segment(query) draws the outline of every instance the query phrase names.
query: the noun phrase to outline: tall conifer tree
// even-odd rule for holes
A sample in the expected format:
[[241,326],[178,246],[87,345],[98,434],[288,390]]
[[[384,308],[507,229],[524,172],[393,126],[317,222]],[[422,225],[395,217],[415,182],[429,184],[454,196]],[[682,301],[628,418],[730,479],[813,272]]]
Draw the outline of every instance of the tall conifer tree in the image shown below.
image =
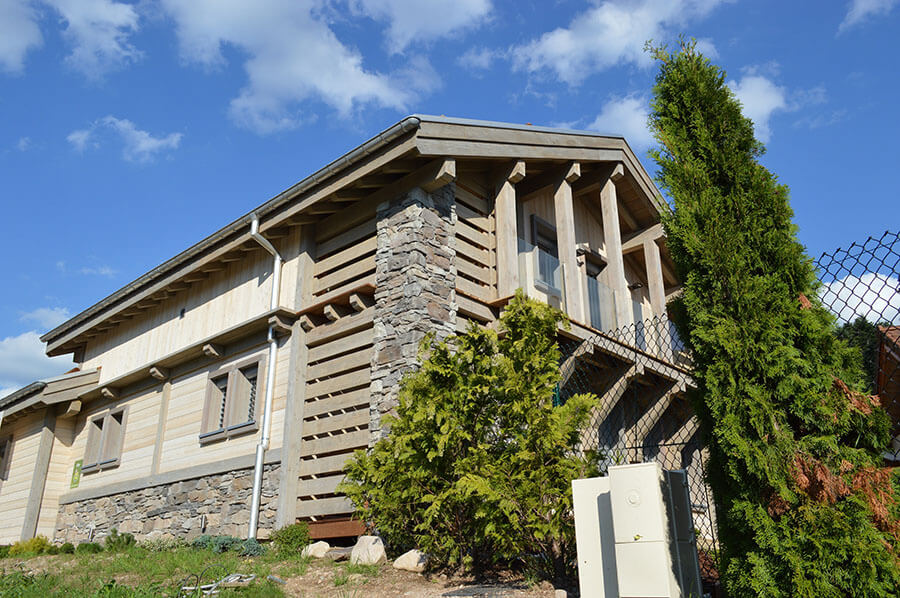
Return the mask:
[[900,534],[897,479],[882,466],[880,454],[889,441],[889,420],[875,397],[865,396],[859,352],[836,338],[834,320],[818,302],[816,271],[797,238],[786,186],[757,161],[765,150],[725,80],[725,73],[696,51],[694,43],[683,43],[676,54],[661,48],[652,51],[659,64],[649,120],[660,148],[652,153],[659,166],[658,181],[674,203],[674,213],[665,220],[668,247],[684,284],[682,298],[671,308],[681,333],[693,352],[697,385],[693,403],[710,453],[709,480],[716,498],[723,576],[729,596],[807,597],[892,596],[900,593]]

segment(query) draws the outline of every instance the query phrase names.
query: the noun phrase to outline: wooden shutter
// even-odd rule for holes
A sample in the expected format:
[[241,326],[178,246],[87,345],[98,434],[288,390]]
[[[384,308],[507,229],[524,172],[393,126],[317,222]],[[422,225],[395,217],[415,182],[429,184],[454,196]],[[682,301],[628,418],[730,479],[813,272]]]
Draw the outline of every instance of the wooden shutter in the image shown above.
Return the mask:
[[108,415],[104,424],[101,465],[113,463],[117,462],[121,456],[124,432],[124,420],[125,414],[124,410],[119,410]]
[[226,424],[225,404],[227,391],[228,379],[228,375],[225,374],[208,380],[207,396],[205,400],[201,433],[206,433],[218,430],[224,428]]
[[104,421],[104,417],[98,417],[88,421],[88,434],[82,468],[83,470],[97,465],[100,459]]
[[235,371],[229,397],[229,427],[255,421],[255,410],[258,370],[258,365],[253,365]]

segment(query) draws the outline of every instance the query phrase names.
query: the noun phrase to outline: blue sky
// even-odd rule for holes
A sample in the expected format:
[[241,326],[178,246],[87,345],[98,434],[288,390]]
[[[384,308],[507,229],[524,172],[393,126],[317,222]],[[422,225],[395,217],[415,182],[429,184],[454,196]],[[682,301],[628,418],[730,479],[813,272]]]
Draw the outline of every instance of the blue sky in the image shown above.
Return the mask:
[[421,113],[592,129],[625,136],[642,157],[652,142],[645,128],[647,102],[656,69],[642,49],[647,39],[672,43],[681,34],[697,38],[702,49],[722,67],[769,150],[763,161],[790,187],[801,239],[813,255],[898,227],[900,204],[892,183],[900,168],[898,102],[900,82],[896,41],[900,32],[900,0],[797,2],[698,0],[518,0],[140,0],[0,0],[0,196],[3,206],[0,275],[6,281],[0,301],[0,393],[69,368],[68,360],[47,360],[36,337],[249,210],[409,113]]

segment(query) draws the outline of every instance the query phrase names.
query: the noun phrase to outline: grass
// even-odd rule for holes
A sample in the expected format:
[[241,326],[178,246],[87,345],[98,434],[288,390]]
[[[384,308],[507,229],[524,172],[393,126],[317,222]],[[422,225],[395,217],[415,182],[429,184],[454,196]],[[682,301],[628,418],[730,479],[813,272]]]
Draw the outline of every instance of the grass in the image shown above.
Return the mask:
[[[308,560],[269,553],[259,557],[245,558],[232,553],[215,554],[211,551],[188,548],[180,548],[170,551],[152,552],[140,547],[132,547],[121,552],[40,557],[45,562],[33,563],[14,557],[0,560],[0,596],[15,598],[99,597],[120,598],[140,598],[165,595],[173,596],[189,575],[201,576],[201,584],[210,583],[230,573],[255,574],[258,578],[250,587],[237,590],[224,589],[219,596],[241,596],[247,598],[283,596],[281,586],[266,579],[269,574],[284,578],[304,575],[308,566]],[[44,568],[49,572],[30,574],[27,570]],[[196,585],[196,578],[185,583]]]

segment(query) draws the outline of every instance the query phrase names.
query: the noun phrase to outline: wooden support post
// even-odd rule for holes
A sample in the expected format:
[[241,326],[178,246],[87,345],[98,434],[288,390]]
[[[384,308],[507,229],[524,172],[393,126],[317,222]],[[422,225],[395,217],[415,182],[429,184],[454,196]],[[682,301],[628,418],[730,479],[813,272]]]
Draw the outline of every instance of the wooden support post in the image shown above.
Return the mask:
[[53,407],[48,407],[45,412],[43,423],[39,436],[39,442],[31,484],[26,506],[23,525],[20,538],[26,540],[35,537],[48,473],[55,432],[56,417]]
[[630,292],[627,287],[627,281],[625,277],[624,260],[619,222],[619,214],[616,187],[616,182],[624,176],[624,171],[620,163],[614,170],[601,189],[600,193],[606,256],[608,261],[609,283],[614,293],[616,308],[616,329],[633,323],[633,316]]
[[584,305],[581,281],[580,270],[577,263],[573,197],[571,184],[580,177],[580,164],[574,161],[564,171],[562,176],[557,183],[553,193],[559,258],[562,268],[564,280],[563,284],[565,295],[565,310],[569,316],[580,322],[585,322]]
[[666,301],[659,246],[655,240],[647,239],[643,244],[649,290],[650,301],[654,315],[661,315],[665,313]]
[[494,204],[496,225],[497,271],[498,297],[506,297],[512,295],[520,285],[518,267],[518,242],[517,219],[516,190],[515,185],[525,177],[525,161],[517,161],[500,170],[497,179]]
[[[295,523],[297,516],[297,500],[299,488],[301,443],[303,432],[303,423],[306,398],[308,355],[307,338],[308,326],[313,323],[310,319],[301,317],[294,324],[290,339],[289,374],[284,420],[281,465],[276,518],[276,529]],[[300,232],[300,249],[298,257],[298,270],[294,301],[294,309],[302,309],[312,303],[312,290],[315,267],[315,229],[313,225],[304,225]]]
[[167,421],[167,415],[171,392],[171,379],[166,379],[163,384],[160,394],[160,403],[156,435],[154,446],[154,450],[151,463],[151,475],[159,474],[159,469],[162,453],[162,448]]

